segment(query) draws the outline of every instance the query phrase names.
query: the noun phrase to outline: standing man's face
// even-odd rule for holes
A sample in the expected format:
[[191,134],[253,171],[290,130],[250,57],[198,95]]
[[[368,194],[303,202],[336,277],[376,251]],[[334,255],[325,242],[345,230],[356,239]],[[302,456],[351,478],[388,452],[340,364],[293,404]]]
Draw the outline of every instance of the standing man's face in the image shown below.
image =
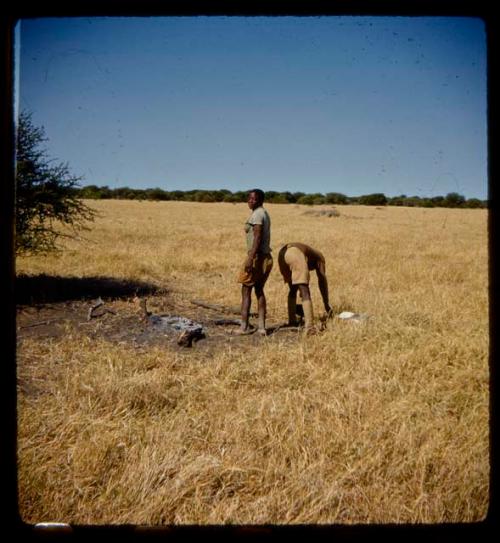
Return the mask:
[[257,208],[260,204],[259,200],[257,196],[254,192],[250,192],[248,196],[247,205],[248,203],[249,208],[253,210]]

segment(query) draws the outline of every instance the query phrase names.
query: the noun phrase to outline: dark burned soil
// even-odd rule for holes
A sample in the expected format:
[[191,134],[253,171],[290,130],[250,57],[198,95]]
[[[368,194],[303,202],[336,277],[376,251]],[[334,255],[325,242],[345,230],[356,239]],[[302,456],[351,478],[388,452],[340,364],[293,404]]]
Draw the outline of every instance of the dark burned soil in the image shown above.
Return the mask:
[[[25,338],[58,338],[72,330],[96,339],[101,339],[115,343],[128,344],[132,347],[144,349],[156,347],[185,352],[200,351],[213,354],[217,351],[228,346],[246,349],[271,339],[290,341],[297,338],[297,329],[282,328],[283,323],[268,322],[268,337],[262,337],[255,333],[247,336],[238,336],[238,308],[230,308],[215,304],[206,304],[199,300],[184,299],[179,293],[157,288],[151,285],[119,281],[107,278],[61,278],[45,276],[18,277],[16,286],[17,296],[17,336],[18,344]],[[202,326],[203,338],[193,341],[190,347],[177,344],[183,330],[157,326],[158,316],[176,316],[186,318]]]

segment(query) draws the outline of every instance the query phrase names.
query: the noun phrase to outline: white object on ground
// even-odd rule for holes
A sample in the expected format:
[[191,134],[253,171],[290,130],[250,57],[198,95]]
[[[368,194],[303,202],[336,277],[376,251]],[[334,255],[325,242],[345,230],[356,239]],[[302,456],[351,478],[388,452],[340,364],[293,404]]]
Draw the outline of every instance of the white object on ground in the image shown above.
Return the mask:
[[368,319],[368,315],[364,314],[355,313],[347,311],[343,312],[336,316],[343,320],[350,320],[354,322],[360,322],[364,320]]

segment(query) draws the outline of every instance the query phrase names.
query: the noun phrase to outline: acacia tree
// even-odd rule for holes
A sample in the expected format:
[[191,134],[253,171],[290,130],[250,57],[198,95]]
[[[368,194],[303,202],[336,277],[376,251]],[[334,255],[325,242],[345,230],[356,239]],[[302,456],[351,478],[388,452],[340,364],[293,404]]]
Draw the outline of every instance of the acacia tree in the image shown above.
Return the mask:
[[54,160],[49,158],[46,150],[42,146],[46,140],[44,128],[33,125],[31,113],[24,111],[19,116],[16,146],[16,254],[49,252],[58,248],[58,240],[63,237],[74,237],[77,231],[87,228],[86,223],[94,218],[95,212],[84,203],[76,190],[81,179],[72,175],[66,163],[54,164]]
[[466,200],[464,196],[460,194],[455,192],[452,192],[447,194],[445,198],[443,204],[444,202],[445,207],[462,207],[464,204]]

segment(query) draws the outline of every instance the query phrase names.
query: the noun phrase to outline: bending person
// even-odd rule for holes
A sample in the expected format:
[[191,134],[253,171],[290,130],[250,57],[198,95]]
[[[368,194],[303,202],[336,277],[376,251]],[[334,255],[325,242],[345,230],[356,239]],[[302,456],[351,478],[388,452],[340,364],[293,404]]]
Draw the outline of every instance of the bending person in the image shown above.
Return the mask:
[[288,323],[292,326],[297,325],[297,306],[296,297],[299,290],[301,297],[306,331],[313,330],[314,315],[309,285],[310,279],[310,271],[315,269],[318,279],[318,284],[326,314],[330,315],[332,310],[329,303],[328,283],[326,275],[325,258],[321,252],[303,243],[296,242],[287,244],[280,249],[278,260],[280,271],[284,280],[289,285],[288,302]]

